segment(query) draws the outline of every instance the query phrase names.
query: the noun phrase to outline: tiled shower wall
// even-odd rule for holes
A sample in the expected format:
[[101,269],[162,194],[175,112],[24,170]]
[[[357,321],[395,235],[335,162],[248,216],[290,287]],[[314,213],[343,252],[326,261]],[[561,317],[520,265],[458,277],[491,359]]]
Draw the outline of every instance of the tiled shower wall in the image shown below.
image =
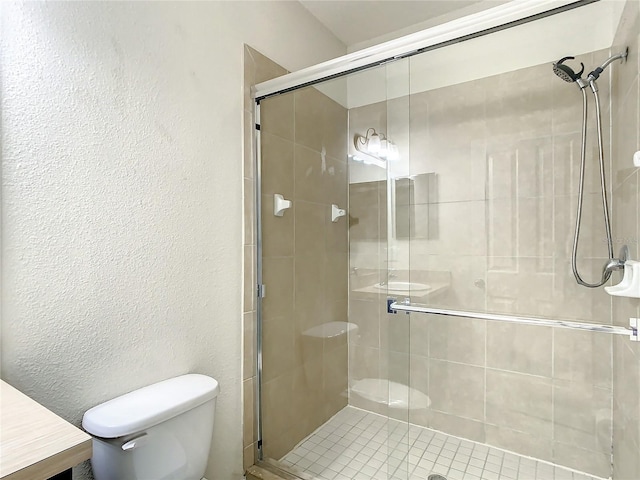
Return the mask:
[[[640,101],[638,73],[640,69],[640,2],[632,0],[627,2],[620,27],[617,32],[613,50],[617,51],[629,46],[629,58],[623,68],[616,69],[613,78],[613,116],[613,173],[612,177],[613,195],[614,230],[617,246],[624,244],[629,245],[631,258],[640,259],[640,200],[639,189],[640,181],[638,168],[633,168],[632,154],[640,149]],[[634,480],[640,478],[640,346],[621,336],[614,339],[614,360],[613,377],[614,399],[613,422],[614,457],[614,480]],[[612,311],[615,325],[628,326],[629,317],[640,317],[640,299],[614,298]]]
[[[489,311],[611,324],[611,300],[602,289],[579,288],[572,276],[570,262],[578,179],[582,96],[577,88],[556,78],[548,64],[410,96],[409,117],[411,174],[436,173],[438,193],[430,198],[428,208],[417,208],[411,230],[418,231],[426,221],[435,233],[430,239],[389,240],[389,265],[401,280],[448,284],[437,293],[412,301],[451,309]],[[612,373],[611,368],[612,336],[540,327],[421,315],[385,315],[375,294],[363,292],[358,274],[379,269],[381,256],[376,257],[374,242],[351,235],[351,279],[350,320],[360,327],[350,342],[350,382],[387,373],[390,380],[409,385],[430,398],[430,408],[408,411],[409,421],[604,477],[610,476]],[[585,207],[578,263],[586,279],[596,280],[607,253],[597,192],[599,188],[594,134],[591,130]],[[368,115],[383,128],[385,118],[395,118],[395,100],[350,111],[351,118]],[[608,76],[599,81],[604,111],[607,161],[610,172]],[[370,213],[354,221],[360,231],[369,222],[370,231],[380,231],[380,218]],[[363,187],[351,184],[351,213],[357,217],[355,206],[375,202],[357,198]],[[610,52],[601,51],[578,58],[588,66],[600,65]],[[351,404],[370,406],[356,395],[352,395]],[[407,412],[389,410],[389,414],[403,419]]]
[[[264,100],[261,105],[262,145],[262,188],[263,280],[268,293],[263,301],[263,404],[264,450],[268,457],[279,458],[347,404],[347,335],[327,336],[320,326],[333,322],[347,322],[348,266],[346,218],[331,222],[331,204],[346,208],[347,196],[346,143],[347,110],[314,88],[307,88],[295,92]],[[292,208],[279,217],[273,215],[273,196],[276,192],[293,201]]]
[[282,75],[288,72],[251,47],[244,45],[244,78],[243,173],[244,179],[243,190],[244,212],[244,262],[243,337],[244,341],[243,352],[243,439],[244,455],[243,464],[245,469],[254,464],[256,458],[258,433],[255,412],[255,394],[257,386],[256,367],[256,288],[255,256],[256,250],[255,180],[257,176],[255,171],[254,148],[252,137],[255,123],[251,95],[251,87],[256,84]]
[[[263,449],[266,457],[278,459],[347,404],[347,335],[327,336],[321,326],[333,322],[348,322],[348,247],[346,218],[331,222],[331,204],[346,208],[347,195],[346,137],[347,133],[347,110],[314,88],[307,88],[267,99],[261,103],[261,154],[263,281],[267,292],[263,302]],[[257,71],[267,71],[278,76],[285,72],[257,52],[248,49]],[[279,194],[294,203],[281,218],[273,215],[273,194]],[[246,381],[246,398],[250,398],[255,377]],[[248,191],[254,180],[248,177],[245,184],[245,198],[249,197]],[[252,292],[255,281],[249,280],[245,290]],[[245,319],[255,325],[255,313]],[[246,402],[245,419],[252,415]],[[250,327],[246,327],[246,336],[254,335]],[[256,253],[252,246],[247,262]],[[267,79],[262,76],[253,83]]]

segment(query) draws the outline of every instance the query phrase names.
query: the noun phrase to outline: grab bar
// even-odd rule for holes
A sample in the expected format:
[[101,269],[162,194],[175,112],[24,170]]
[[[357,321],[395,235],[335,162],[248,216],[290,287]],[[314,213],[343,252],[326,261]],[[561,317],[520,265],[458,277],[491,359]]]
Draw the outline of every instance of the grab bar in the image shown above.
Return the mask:
[[429,307],[407,303],[399,303],[390,299],[388,302],[388,313],[394,313],[401,311],[412,313],[419,313],[479,319],[541,326],[607,333],[618,335],[624,335],[629,336],[632,341],[639,341],[638,328],[640,325],[640,320],[636,318],[630,318],[630,328],[610,325],[603,325],[587,323],[531,317],[525,317],[476,312],[460,311]]

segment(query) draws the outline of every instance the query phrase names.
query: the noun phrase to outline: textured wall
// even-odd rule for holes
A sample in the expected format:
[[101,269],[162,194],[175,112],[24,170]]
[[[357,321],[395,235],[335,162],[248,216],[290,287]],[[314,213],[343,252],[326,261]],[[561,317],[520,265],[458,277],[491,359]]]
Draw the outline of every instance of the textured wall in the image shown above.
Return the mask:
[[2,377],[76,425],[88,407],[146,384],[186,372],[201,372],[219,379],[221,386],[211,459],[207,473],[210,479],[240,478],[242,471],[241,385],[242,159],[242,44],[252,43],[292,70],[342,54],[345,48],[294,2],[135,3],[2,3],[2,152],[3,168]]

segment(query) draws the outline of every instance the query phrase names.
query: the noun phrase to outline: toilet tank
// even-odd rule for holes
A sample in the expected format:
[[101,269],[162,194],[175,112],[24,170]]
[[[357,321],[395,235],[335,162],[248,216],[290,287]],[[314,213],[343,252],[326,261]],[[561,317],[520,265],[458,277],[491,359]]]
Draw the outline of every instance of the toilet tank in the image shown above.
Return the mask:
[[160,382],[129,393],[92,408],[85,413],[82,424],[84,429],[93,436],[93,454],[91,463],[96,480],[199,480],[204,476],[211,442],[216,398],[219,392],[218,382],[211,377],[197,374],[189,374]]

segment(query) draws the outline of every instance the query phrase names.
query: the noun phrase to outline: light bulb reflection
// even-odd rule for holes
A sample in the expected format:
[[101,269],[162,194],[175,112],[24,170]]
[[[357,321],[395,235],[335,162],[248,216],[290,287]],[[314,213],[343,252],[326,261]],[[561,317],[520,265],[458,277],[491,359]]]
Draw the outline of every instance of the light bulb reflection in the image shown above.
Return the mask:
[[367,150],[371,153],[374,154],[378,154],[381,150],[381,142],[380,138],[378,134],[373,134],[369,139],[367,146]]

